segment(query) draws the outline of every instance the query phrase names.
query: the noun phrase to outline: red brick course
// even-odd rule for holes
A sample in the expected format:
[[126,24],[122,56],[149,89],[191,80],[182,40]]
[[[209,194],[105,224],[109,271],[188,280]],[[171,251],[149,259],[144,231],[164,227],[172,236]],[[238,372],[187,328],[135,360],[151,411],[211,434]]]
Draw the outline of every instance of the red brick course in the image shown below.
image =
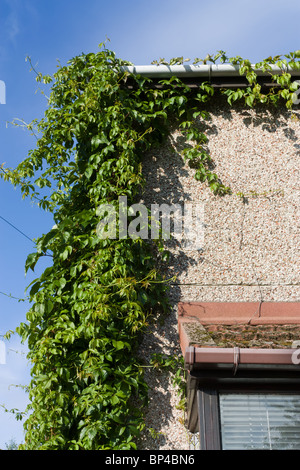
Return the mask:
[[300,304],[296,302],[287,302],[279,303],[275,302],[257,303],[253,302],[221,303],[181,302],[178,306],[178,325],[181,349],[184,355],[185,349],[190,345],[200,346],[238,347],[290,348],[294,341],[300,340]]

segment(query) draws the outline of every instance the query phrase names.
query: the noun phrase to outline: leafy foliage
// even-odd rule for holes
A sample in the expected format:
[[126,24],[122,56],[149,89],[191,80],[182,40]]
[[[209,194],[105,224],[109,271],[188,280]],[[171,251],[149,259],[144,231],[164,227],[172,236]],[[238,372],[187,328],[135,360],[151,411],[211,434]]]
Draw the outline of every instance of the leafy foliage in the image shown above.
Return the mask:
[[[135,440],[144,425],[143,407],[147,402],[147,389],[136,353],[141,335],[154,314],[167,311],[167,283],[158,274],[151,244],[141,239],[99,239],[96,234],[97,209],[103,202],[117,205],[119,196],[127,196],[129,205],[136,200],[143,182],[141,160],[145,151],[161,142],[168,134],[168,122],[171,117],[176,119],[186,140],[194,144],[182,152],[195,169],[195,179],[207,183],[214,194],[223,195],[230,191],[210,169],[210,157],[204,148],[208,138],[195,126],[195,119],[207,119],[205,105],[215,92],[210,83],[202,83],[195,93],[176,77],[160,81],[161,88],[154,87],[150,79],[124,72],[121,66],[129,64],[119,59],[102,44],[99,52],[75,57],[65,66],[61,66],[52,78],[37,73],[37,81],[51,84],[49,106],[43,119],[27,126],[37,137],[37,145],[16,169],[1,169],[1,177],[20,187],[24,197],[38,201],[39,206],[53,213],[55,224],[51,230],[36,240],[36,251],[28,255],[25,270],[33,270],[40,257],[52,255],[53,263],[28,287],[31,304],[26,321],[16,329],[23,339],[28,341],[32,378],[29,390],[30,403],[25,424],[26,440],[23,449],[135,449]],[[256,75],[249,61],[237,58],[229,61],[238,64],[250,83],[244,90],[224,90],[230,104],[242,98],[249,107],[259,102],[275,103],[283,97],[290,108],[294,88],[287,72],[273,78],[280,86],[263,95],[256,81]],[[288,58],[293,67],[299,69],[299,50],[282,60],[284,67]],[[215,56],[207,56],[202,63],[228,60],[222,50]],[[268,71],[268,64],[280,61],[280,57],[260,63]],[[184,58],[174,58],[171,63],[184,63]],[[159,252],[163,256],[163,246],[158,244]],[[134,85],[127,87],[128,79]]]

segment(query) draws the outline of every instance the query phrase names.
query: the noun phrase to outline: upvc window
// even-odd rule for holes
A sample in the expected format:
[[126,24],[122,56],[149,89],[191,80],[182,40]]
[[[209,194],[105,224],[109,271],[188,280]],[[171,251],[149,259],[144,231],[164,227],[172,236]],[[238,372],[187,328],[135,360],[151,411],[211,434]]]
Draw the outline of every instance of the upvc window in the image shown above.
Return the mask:
[[221,447],[225,450],[234,450],[238,449],[245,450],[291,450],[300,449],[300,395],[276,393],[237,393],[219,392],[219,399],[220,426],[221,442]]
[[201,450],[254,450],[273,449],[284,450],[295,449],[300,450],[300,364],[293,362],[294,349],[208,348],[190,347],[186,349],[185,364],[188,371],[187,382],[187,426],[191,433],[199,432],[199,446]]
[[228,390],[198,389],[198,406],[200,433],[200,449],[207,450],[211,449],[234,450],[300,450],[300,393],[297,389],[293,392],[252,391],[244,390],[234,391]]

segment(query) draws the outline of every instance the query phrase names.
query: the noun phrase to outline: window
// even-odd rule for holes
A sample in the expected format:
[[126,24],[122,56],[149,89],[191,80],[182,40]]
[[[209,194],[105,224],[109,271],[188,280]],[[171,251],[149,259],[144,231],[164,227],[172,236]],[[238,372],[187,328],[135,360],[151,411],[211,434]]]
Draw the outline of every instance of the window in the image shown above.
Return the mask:
[[270,349],[206,348],[190,347],[186,349],[185,366],[188,371],[187,380],[187,427],[193,433],[199,433],[199,446],[201,450],[300,450],[300,364],[294,364],[292,360],[294,349]]
[[198,408],[200,439],[200,450],[300,450],[300,392],[289,392],[251,391],[245,390],[241,391],[198,389]]
[[237,393],[219,392],[221,446],[223,450],[234,450],[238,449],[245,450],[261,449],[278,450],[290,450],[300,449],[300,395],[285,394],[277,393]]

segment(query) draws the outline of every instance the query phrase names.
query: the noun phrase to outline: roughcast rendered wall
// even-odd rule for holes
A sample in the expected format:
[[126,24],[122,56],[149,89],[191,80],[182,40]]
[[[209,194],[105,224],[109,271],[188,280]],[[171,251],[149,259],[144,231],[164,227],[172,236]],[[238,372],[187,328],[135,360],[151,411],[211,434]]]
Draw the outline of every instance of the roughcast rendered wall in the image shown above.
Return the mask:
[[[167,204],[202,203],[204,208],[204,217],[199,229],[203,230],[203,245],[196,250],[186,250],[180,240],[165,242],[171,252],[168,264],[162,269],[168,278],[176,276],[170,287],[170,297],[173,309],[165,325],[152,327],[152,334],[146,337],[142,350],[147,360],[153,352],[164,352],[168,354],[179,354],[177,322],[177,305],[179,301],[228,302],[252,301],[299,302],[299,272],[300,158],[300,113],[298,109],[288,110],[283,107],[250,109],[242,106],[231,107],[221,98],[213,101],[209,107],[210,119],[199,125],[208,138],[207,148],[215,166],[214,171],[225,185],[231,188],[233,194],[222,197],[213,195],[206,185],[194,180],[195,170],[185,163],[181,154],[184,142],[182,135],[176,129],[167,143],[158,149],[154,149],[145,156],[143,165],[146,182],[142,200],[149,208],[152,203]],[[167,378],[156,377],[149,370],[150,402],[147,418],[147,425],[158,433],[155,439],[146,431],[142,444],[145,449],[189,449],[189,438],[182,423],[182,412],[176,409],[176,394]]]

